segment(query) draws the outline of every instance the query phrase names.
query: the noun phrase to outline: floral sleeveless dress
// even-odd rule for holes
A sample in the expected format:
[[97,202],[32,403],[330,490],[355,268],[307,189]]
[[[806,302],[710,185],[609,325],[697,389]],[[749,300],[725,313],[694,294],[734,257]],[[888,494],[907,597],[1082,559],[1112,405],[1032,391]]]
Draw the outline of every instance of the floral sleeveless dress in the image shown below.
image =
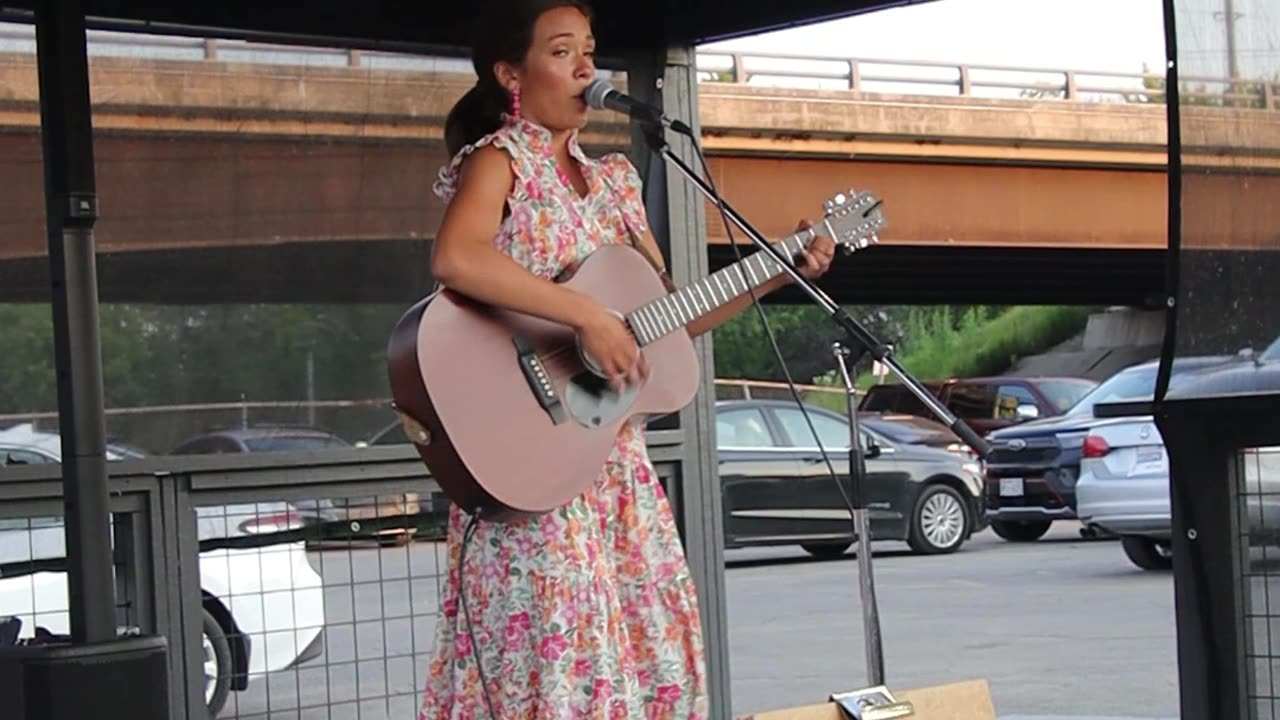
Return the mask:
[[[457,566],[462,538],[470,517],[451,505],[447,537],[449,565],[433,656],[418,720],[490,718],[458,593],[465,592],[495,713],[500,720],[520,718],[701,719],[708,715],[701,627],[694,587],[668,502],[647,454],[642,419],[623,426],[613,450],[594,486],[564,508],[516,523],[480,522],[468,544],[461,583]],[[569,148],[590,187],[586,197],[579,196],[557,165],[547,129],[522,119],[511,122],[461,152],[441,171],[434,190],[446,204],[453,196],[462,160],[479,145],[492,144],[509,153],[516,179],[507,203],[512,210],[502,225],[494,245],[539,276],[552,279],[605,243],[630,242],[626,224],[643,229],[645,220],[639,175],[624,155],[613,153],[597,160],[586,157],[573,134]]]

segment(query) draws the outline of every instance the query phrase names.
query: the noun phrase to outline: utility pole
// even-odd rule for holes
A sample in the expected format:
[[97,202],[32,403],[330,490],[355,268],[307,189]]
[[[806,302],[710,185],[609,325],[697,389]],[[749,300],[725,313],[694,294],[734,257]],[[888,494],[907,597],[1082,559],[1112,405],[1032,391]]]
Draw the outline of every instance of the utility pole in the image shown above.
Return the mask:
[[1235,80],[1239,78],[1239,72],[1236,45],[1236,21],[1238,17],[1234,10],[1235,0],[1224,0],[1224,14],[1226,34],[1226,40],[1228,75],[1230,79]]

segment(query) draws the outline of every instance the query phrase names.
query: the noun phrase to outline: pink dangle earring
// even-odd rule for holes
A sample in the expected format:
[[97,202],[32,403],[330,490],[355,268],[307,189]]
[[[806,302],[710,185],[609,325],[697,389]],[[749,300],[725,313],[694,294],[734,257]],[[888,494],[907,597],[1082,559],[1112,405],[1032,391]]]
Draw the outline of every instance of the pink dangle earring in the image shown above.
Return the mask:
[[521,117],[521,107],[520,88],[517,86],[510,91],[511,100],[509,116],[513,122],[519,121]]

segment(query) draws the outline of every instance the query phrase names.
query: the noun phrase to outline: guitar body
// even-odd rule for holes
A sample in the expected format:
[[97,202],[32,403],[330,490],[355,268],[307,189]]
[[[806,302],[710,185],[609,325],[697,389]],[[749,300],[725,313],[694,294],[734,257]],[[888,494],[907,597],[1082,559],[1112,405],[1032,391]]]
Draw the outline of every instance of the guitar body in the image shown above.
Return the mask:
[[[388,345],[388,368],[393,398],[408,436],[447,496],[469,513],[481,512],[491,519],[508,520],[553,510],[577,497],[595,482],[613,448],[621,426],[636,414],[663,414],[677,411],[691,400],[699,388],[700,368],[693,344],[684,328],[671,332],[641,348],[650,370],[644,383],[615,393],[583,363],[572,329],[556,323],[486,305],[445,289],[411,307],[398,322]],[[624,315],[668,292],[646,258],[628,245],[607,245],[590,254],[564,283]]]

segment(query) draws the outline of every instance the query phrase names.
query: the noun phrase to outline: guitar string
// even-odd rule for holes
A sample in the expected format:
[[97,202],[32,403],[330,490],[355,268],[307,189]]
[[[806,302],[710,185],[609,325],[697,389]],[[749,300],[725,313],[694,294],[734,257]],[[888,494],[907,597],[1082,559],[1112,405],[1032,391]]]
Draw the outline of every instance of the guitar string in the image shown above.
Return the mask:
[[[535,359],[545,364],[552,359],[566,352],[572,351],[577,349],[577,345],[562,345],[551,350],[544,355],[535,354]],[[796,233],[787,238],[779,244],[785,252],[786,248],[786,243],[799,238],[802,233]],[[628,321],[626,323],[628,332],[634,338],[638,340],[636,333]],[[810,228],[805,231],[809,233],[808,240],[812,240],[816,235],[816,230]],[[681,291],[667,294],[668,298],[673,297]],[[762,264],[762,270],[768,271],[769,269]],[[776,265],[775,261],[772,265]],[[774,273],[779,272],[775,270]],[[712,294],[714,297],[714,290]]]
[[[557,347],[542,355],[535,353],[534,357],[545,366],[551,361],[566,353],[577,349],[576,345],[569,344]],[[780,243],[783,250],[787,250],[786,243],[798,238],[802,233],[795,233]],[[816,237],[817,232],[813,227],[805,230],[809,235],[808,241]],[[877,203],[861,214],[865,217],[881,203]],[[628,322],[627,327],[629,333],[636,339],[636,332]],[[672,292],[668,297],[676,294]],[[545,368],[550,372],[550,367]],[[800,248],[803,249],[803,243]],[[761,267],[765,270],[769,269]]]

